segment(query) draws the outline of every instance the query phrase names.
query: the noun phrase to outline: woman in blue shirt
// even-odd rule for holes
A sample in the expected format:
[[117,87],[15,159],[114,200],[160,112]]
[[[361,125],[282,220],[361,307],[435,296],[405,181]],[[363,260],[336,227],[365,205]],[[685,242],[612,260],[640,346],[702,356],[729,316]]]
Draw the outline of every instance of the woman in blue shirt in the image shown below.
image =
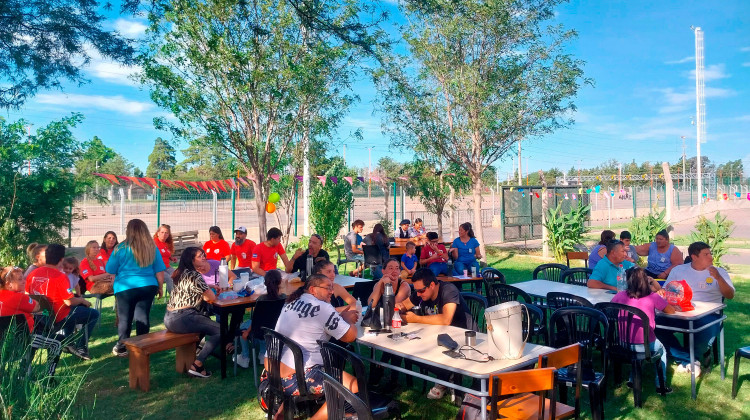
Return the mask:
[[114,355],[123,357],[127,356],[127,351],[122,341],[130,337],[133,321],[135,321],[136,335],[148,334],[150,327],[150,310],[155,296],[162,297],[163,273],[166,267],[145,223],[139,219],[131,219],[126,228],[126,240],[116,246],[106,265],[106,272],[115,275],[113,287],[115,293],[118,321],[118,341],[112,351]]
[[470,223],[467,222],[460,225],[458,229],[459,237],[454,240],[449,251],[454,260],[453,271],[453,275],[463,275],[464,270],[469,270],[471,266],[476,268],[476,273],[480,273],[480,267],[478,261],[481,257],[480,250],[480,244],[476,239]]

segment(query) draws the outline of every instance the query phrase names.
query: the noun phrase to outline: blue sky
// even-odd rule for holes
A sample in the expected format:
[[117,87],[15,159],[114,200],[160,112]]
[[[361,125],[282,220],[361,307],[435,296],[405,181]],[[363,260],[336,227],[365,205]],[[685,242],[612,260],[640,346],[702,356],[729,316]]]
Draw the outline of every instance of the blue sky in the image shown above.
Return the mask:
[[[682,136],[686,136],[687,156],[695,156],[695,127],[691,125],[691,117],[695,115],[694,36],[689,26],[700,26],[705,33],[707,139],[701,153],[718,162],[742,158],[746,168],[750,168],[750,38],[750,1],[740,0],[715,2],[661,0],[657,1],[577,0],[558,7],[556,20],[580,34],[570,45],[570,51],[585,62],[585,75],[595,81],[595,87],[583,87],[575,101],[578,108],[573,126],[542,138],[529,139],[523,143],[523,172],[558,167],[566,170],[582,161],[585,168],[613,158],[623,161],[676,161],[681,154]],[[23,117],[38,127],[77,110],[87,117],[75,132],[81,141],[96,135],[144,171],[156,136],[171,139],[170,133],[154,130],[152,117],[168,115],[149,100],[148,93],[127,78],[135,70],[95,57],[85,71],[91,82],[82,86],[65,85],[65,90],[41,92],[21,110],[6,112],[4,117],[13,120]],[[374,87],[364,78],[354,87],[361,98],[346,117],[330,154],[342,154],[345,142],[347,163],[365,168],[368,163],[367,147],[372,147],[372,161],[388,155],[402,161],[409,155],[388,149],[388,139],[380,133],[380,116],[373,114]],[[130,37],[139,37],[145,29],[145,21],[114,15],[106,24]],[[503,179],[513,169],[514,152],[496,164]],[[348,134],[357,129],[362,129],[364,140],[357,142]]]

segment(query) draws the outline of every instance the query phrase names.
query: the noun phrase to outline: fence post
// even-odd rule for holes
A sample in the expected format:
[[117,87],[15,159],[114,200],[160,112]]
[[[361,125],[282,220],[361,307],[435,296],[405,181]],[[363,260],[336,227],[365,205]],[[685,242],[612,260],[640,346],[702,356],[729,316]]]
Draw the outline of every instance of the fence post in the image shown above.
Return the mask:
[[212,226],[218,226],[217,223],[217,208],[218,204],[217,199],[217,194],[215,190],[211,189],[212,197],[212,207],[213,221]]
[[72,227],[73,207],[73,199],[71,199],[69,207],[69,211],[68,232],[68,248],[72,247]]
[[637,218],[637,206],[636,193],[637,189],[636,187],[632,187],[631,190],[632,190],[633,208],[633,217],[634,219]]
[[676,190],[677,201],[677,205],[678,211],[680,208],[680,193],[679,189]]
[[401,219],[404,219],[405,217],[405,192],[403,184],[401,187]]
[[[397,213],[396,215],[397,209],[397,189],[396,182],[393,182],[392,186],[393,194],[393,225],[392,227],[394,232],[397,227]],[[387,234],[390,235],[390,233]]]
[[653,188],[651,187],[649,187],[649,213],[653,207],[652,196],[653,194]]
[[159,172],[157,175],[157,180],[155,192],[156,192],[156,210],[157,214],[156,225],[156,229],[158,232],[159,227],[161,226],[160,219],[160,210],[161,202],[160,193],[161,175]]
[[690,188],[690,205],[692,208],[693,204],[693,184],[691,179]]
[[503,243],[505,242],[505,213],[504,188],[506,187],[501,187],[499,191],[500,197],[500,242]]
[[120,188],[120,234],[124,237],[125,232],[124,211],[125,199],[125,195],[124,188]]
[[232,229],[233,231],[236,226],[235,221],[236,220],[235,216],[237,215],[235,214],[236,208],[236,192],[234,188],[233,188],[231,192],[231,196],[232,216]]

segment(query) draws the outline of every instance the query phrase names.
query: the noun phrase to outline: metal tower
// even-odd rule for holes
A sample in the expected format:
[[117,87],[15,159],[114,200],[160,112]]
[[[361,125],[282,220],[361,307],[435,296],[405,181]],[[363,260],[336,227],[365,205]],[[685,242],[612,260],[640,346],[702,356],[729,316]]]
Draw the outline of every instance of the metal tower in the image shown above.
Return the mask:
[[697,158],[696,157],[697,173],[698,196],[701,203],[703,203],[702,167],[701,154],[701,143],[705,141],[705,77],[704,72],[705,68],[704,61],[704,34],[700,27],[690,27],[694,30],[695,38],[695,56],[696,70],[695,74],[696,86],[696,102]]

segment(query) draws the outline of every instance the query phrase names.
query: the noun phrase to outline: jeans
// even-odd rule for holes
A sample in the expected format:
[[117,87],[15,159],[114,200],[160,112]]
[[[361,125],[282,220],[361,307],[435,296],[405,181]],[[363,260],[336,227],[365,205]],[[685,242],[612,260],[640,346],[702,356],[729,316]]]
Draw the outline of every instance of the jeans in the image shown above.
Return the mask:
[[166,270],[164,272],[164,282],[166,285],[166,289],[167,293],[171,295],[172,291],[174,287],[174,282],[172,278],[171,277],[172,273],[176,270],[173,268],[168,266]]
[[75,326],[82,323],[88,332],[87,336],[82,334],[77,341],[76,347],[80,349],[87,349],[88,345],[87,337],[90,337],[98,321],[100,313],[97,310],[83,306],[74,306],[66,318],[62,321],[63,325],[62,328],[65,333],[66,338],[72,337],[75,331]]
[[201,351],[195,358],[203,364],[207,358],[220,343],[220,325],[206,316],[200,313],[195,308],[188,308],[174,311],[167,311],[165,315],[164,322],[167,329],[172,332],[181,334],[194,333],[198,333],[205,337],[205,343]]
[[[687,337],[685,344],[681,345],[676,336],[674,331],[660,329],[656,329],[655,333],[658,338],[664,345],[675,362],[685,365],[690,364],[689,342]],[[717,323],[701,331],[694,334],[694,355],[697,360],[708,349],[709,345],[718,334],[721,328],[721,323]],[[676,319],[664,319],[659,321],[661,325],[685,328],[688,328],[688,322]],[[721,318],[720,314],[710,314],[694,322],[694,329]]]
[[[250,341],[240,337],[240,342],[242,350],[242,356],[249,358],[250,356]],[[258,357],[261,361],[264,357],[265,353],[265,344],[264,340],[257,340],[252,344],[260,344],[260,350],[258,354]],[[240,326],[241,331],[251,328],[251,324],[252,320],[245,320]]]
[[117,310],[117,315],[119,319],[118,326],[118,349],[122,349],[123,346],[122,341],[130,337],[132,329],[132,324],[135,320],[136,331],[136,335],[141,335],[149,333],[150,327],[150,310],[158,290],[157,286],[146,286],[143,287],[128,289],[115,294]]
[[442,274],[447,275],[449,274],[449,271],[447,263],[443,262],[433,262],[427,267],[436,277]]
[[[659,380],[658,371],[661,371],[662,377],[664,380],[664,385],[666,388],[666,374],[667,352],[663,344],[656,338],[654,341],[650,343],[650,349],[652,356],[660,355],[660,360],[657,366],[655,365],[656,372],[655,381],[656,387],[658,390],[661,386]],[[631,350],[641,353],[645,352],[644,344],[631,344]],[[630,377],[632,382],[633,375],[632,370]]]
[[[454,262],[453,271],[453,275],[463,275],[464,270],[468,270],[472,267],[476,267],[475,268],[478,275],[480,272],[480,267],[478,262],[475,260],[472,262],[460,262],[458,261]],[[471,273],[468,274],[471,275]]]

